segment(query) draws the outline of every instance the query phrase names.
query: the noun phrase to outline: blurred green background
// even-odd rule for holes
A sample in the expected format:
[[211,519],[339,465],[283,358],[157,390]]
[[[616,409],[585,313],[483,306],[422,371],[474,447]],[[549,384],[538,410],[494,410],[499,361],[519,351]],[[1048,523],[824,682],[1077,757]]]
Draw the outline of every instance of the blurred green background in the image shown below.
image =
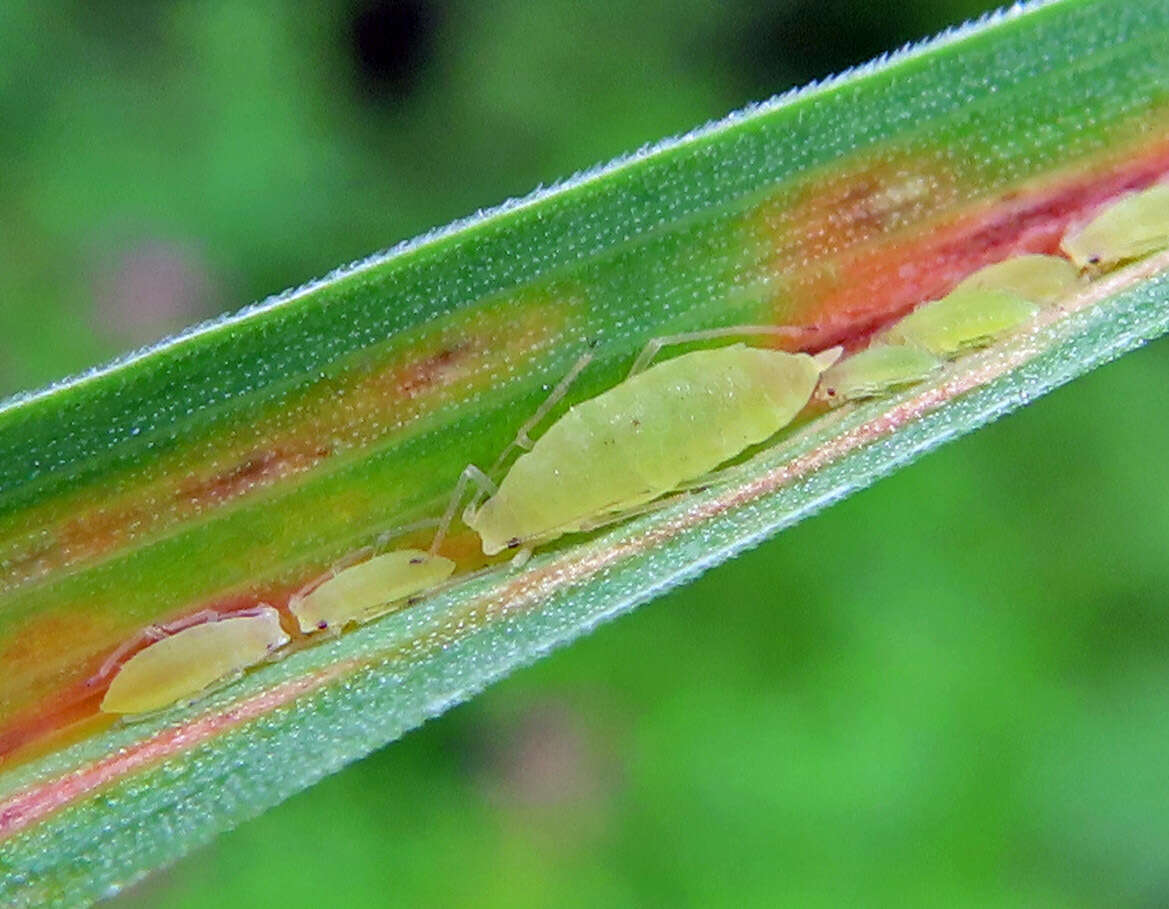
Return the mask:
[[[888,904],[1162,905],[1169,901],[1169,588],[1165,394],[1169,346],[1156,344],[939,453],[513,678],[123,894],[120,906],[200,907]],[[0,23],[0,390],[26,389],[308,278],[428,228],[982,12],[978,0],[918,0],[887,6],[837,0],[577,2],[562,0],[463,2],[3,2]]]

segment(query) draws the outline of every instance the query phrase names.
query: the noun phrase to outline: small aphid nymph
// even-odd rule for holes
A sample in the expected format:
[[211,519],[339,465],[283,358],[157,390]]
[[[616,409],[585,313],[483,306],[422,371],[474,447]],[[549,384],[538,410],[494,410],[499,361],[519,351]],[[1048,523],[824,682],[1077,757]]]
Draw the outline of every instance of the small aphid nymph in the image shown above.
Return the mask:
[[289,641],[289,637],[281,627],[278,613],[273,607],[260,607],[251,614],[229,616],[187,627],[151,644],[135,654],[121,666],[112,680],[100,706],[102,712],[118,714],[143,714],[161,710],[196,696],[215,684],[231,677],[260,662]]
[[[591,529],[621,517],[697,479],[788,425],[809,401],[820,374],[839,356],[839,348],[814,356],[738,345],[689,352],[645,369],[598,396],[573,406],[517,459],[500,484],[480,507],[466,509],[464,521],[481,536],[484,553],[490,555],[522,545],[527,548],[567,533]],[[635,369],[647,360],[643,354]]]
[[1061,248],[1078,267],[1090,271],[1101,272],[1169,247],[1169,183],[1163,183],[1126,196],[1105,208],[1091,221],[1079,229],[1068,233],[1061,242]]
[[1080,284],[1080,275],[1075,266],[1066,259],[1058,256],[1035,254],[1026,254],[1012,257],[977,270],[961,281],[951,292],[1002,291],[1041,305],[1050,305],[1075,292]]
[[390,611],[410,598],[444,582],[453,574],[456,566],[450,559],[413,549],[403,549],[382,554],[343,569],[303,594],[296,594],[290,599],[289,607],[303,633],[311,633],[326,629],[339,630],[346,624],[364,622]]
[[875,397],[921,382],[942,367],[942,361],[924,349],[909,346],[877,343],[860,352],[845,358],[835,364],[822,375],[815,394],[817,399],[835,406],[849,401]]
[[900,344],[919,347],[939,357],[954,357],[966,350],[987,345],[1003,334],[1016,328],[1036,315],[1040,308],[1037,304],[1003,291],[962,290],[953,292],[942,299],[925,303],[881,334],[877,340],[890,344]]

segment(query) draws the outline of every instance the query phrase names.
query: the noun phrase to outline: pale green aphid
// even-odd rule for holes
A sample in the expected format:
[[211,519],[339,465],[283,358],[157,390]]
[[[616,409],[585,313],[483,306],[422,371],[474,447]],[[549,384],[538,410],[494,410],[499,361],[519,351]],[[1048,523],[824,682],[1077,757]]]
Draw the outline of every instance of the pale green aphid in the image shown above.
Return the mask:
[[1079,268],[1102,271],[1169,247],[1169,184],[1159,184],[1144,190],[1128,195],[1103,210],[1091,221],[1078,230],[1065,235],[1060,247]]
[[260,662],[290,640],[281,627],[278,612],[272,607],[261,607],[251,614],[230,616],[190,626],[158,640],[132,656],[114,676],[100,706],[103,713],[140,714],[161,710],[198,695],[214,684],[229,678]]
[[289,607],[302,632],[309,633],[330,628],[338,630],[348,623],[368,621],[391,610],[400,602],[436,586],[447,580],[455,571],[455,563],[443,557],[412,549],[403,549],[382,554],[341,570],[303,595],[297,593],[290,599]]
[[875,397],[925,380],[944,365],[941,360],[923,348],[901,345],[876,343],[861,352],[843,359],[832,366],[821,377],[816,392],[816,398],[835,405],[849,401]]
[[968,349],[984,346],[1033,317],[1041,309],[1038,305],[1008,292],[993,290],[965,290],[952,292],[942,299],[926,303],[902,319],[881,335],[878,340],[885,343],[917,346],[939,357],[953,357]]
[[974,272],[962,281],[953,289],[952,293],[978,291],[1002,291],[1041,305],[1049,305],[1075,292],[1081,280],[1077,268],[1066,259],[1058,256],[1035,254],[1028,254],[1013,257],[984,267]]
[[594,528],[695,480],[786,426],[808,403],[821,373],[839,356],[839,348],[814,356],[737,345],[691,352],[647,368],[600,395],[572,407],[520,456],[486,503],[466,510],[463,520],[480,535],[485,555],[546,541],[567,533]]

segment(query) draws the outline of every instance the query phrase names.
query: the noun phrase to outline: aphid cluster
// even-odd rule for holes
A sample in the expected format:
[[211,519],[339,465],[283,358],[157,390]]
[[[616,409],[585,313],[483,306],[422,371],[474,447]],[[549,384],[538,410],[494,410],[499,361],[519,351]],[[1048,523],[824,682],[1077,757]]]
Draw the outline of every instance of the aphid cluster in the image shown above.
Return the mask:
[[[463,522],[479,536],[485,556],[516,549],[518,558],[564,534],[594,529],[661,505],[670,494],[711,483],[719,467],[788,426],[813,398],[831,405],[881,396],[926,380],[952,358],[1001,338],[1074,291],[1086,279],[1169,246],[1169,183],[1125,196],[1064,237],[1060,249],[1068,256],[1022,255],[979,269],[942,298],[926,302],[875,336],[866,348],[843,358],[839,347],[813,355],[737,345],[692,351],[650,366],[662,346],[725,337],[788,333],[780,327],[741,326],[654,340],[640,355],[626,381],[570,408],[533,442],[528,435],[551,410],[590,359],[587,353],[523,427],[495,466],[503,467],[512,448],[523,449],[498,484],[471,464],[462,474],[429,551],[407,548],[388,551],[336,569],[291,596],[287,607],[301,635],[332,631],[385,614],[441,587],[455,574],[455,563],[437,553],[469,484],[478,489],[462,513]],[[275,608],[264,605],[244,613],[194,616],[173,626],[151,627],[143,635],[152,642],[121,663],[122,650],[108,660],[99,677],[116,670],[100,707],[106,713],[144,714],[191,700],[279,653],[291,640]]]

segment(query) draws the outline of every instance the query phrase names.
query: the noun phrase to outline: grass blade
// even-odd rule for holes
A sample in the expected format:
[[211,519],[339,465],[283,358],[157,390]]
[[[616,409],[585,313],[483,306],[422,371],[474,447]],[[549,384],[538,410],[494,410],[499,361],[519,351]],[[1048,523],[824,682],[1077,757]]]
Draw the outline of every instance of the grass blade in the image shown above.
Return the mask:
[[[1169,9],[1162,3],[1064,2],[1021,9],[805,92],[783,98],[437,233],[88,376],[9,403],[0,416],[0,647],[7,675],[0,689],[0,860],[6,872],[0,891],[14,905],[92,899],[167,861],[385,742],[524,663],[965,432],[1166,330],[1169,311],[1168,261],[1154,257],[1096,283],[1020,337],[964,360],[936,380],[889,398],[812,421],[739,466],[726,482],[613,530],[544,551],[521,570],[492,572],[338,639],[303,649],[195,705],[129,726],[95,716],[94,669],[142,625],[209,608],[224,611],[287,601],[289,592],[390,527],[433,515],[465,462],[488,464],[588,342],[597,342],[598,363],[573,391],[576,401],[613,383],[646,340],[665,333],[762,321],[796,327],[807,350],[850,341],[947,288],[980,265],[1016,252],[1051,251],[1068,225],[1128,189],[1169,173],[1169,66],[1157,52],[1169,34]],[[465,567],[475,567],[474,541],[465,534],[450,545]]]

